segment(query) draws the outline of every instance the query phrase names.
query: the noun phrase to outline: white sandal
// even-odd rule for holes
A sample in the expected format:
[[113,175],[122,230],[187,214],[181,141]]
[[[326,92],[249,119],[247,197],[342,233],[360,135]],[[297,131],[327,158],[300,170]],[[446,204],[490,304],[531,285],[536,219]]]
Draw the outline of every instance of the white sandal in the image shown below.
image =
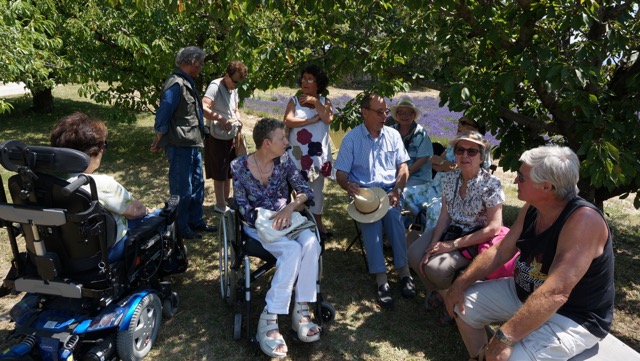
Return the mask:
[[[311,318],[309,312],[309,308],[308,304],[301,304],[297,302],[294,302],[294,306],[292,312],[291,318],[292,322],[292,329],[297,332],[298,337],[301,341],[306,342],[314,342],[320,340],[320,334],[321,328],[316,324],[310,321]],[[318,332],[311,336],[308,335],[310,330],[314,328],[318,328]],[[307,317],[309,321],[304,323],[300,322],[303,317]]]
[[[269,314],[266,309],[261,313],[258,325],[258,330],[257,337],[261,350],[270,357],[275,358],[281,358],[286,357],[287,353],[274,351],[281,345],[287,346],[281,334],[276,337],[271,337],[267,336],[267,333],[272,330],[278,330],[278,324],[277,322],[278,314]],[[270,323],[267,321],[275,321],[274,323]]]

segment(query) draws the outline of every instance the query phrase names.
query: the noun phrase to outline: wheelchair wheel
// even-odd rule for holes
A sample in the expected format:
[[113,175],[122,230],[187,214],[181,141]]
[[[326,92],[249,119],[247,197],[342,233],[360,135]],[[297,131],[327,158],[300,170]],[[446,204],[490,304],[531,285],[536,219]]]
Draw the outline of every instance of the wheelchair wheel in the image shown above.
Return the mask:
[[232,243],[235,236],[235,227],[232,212],[229,211],[221,217],[220,228],[219,270],[220,272],[220,285],[221,295],[224,301],[231,305],[235,304],[237,297],[237,273],[230,267],[233,265],[236,255]]
[[162,303],[162,314],[165,319],[170,319],[174,317],[177,312],[179,304],[179,298],[177,292],[172,292],[170,296],[165,299]]
[[233,337],[233,339],[237,341],[241,339],[242,327],[242,318],[243,318],[241,313],[236,313],[234,316]]
[[336,313],[335,309],[332,305],[332,304],[326,301],[322,301],[320,306],[321,308],[321,317],[323,322],[332,322],[335,318],[335,313]]
[[117,350],[118,355],[122,360],[129,361],[139,360],[145,357],[149,352],[157,336],[161,322],[162,310],[162,305],[158,295],[154,293],[150,293],[143,298],[138,304],[135,309],[127,330],[118,332],[116,340]]

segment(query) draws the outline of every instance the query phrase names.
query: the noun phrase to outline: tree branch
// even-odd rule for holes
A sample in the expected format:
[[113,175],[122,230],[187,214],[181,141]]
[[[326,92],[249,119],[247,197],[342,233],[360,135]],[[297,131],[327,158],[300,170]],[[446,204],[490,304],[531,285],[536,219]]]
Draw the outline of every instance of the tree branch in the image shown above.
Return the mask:
[[533,118],[514,111],[505,107],[501,107],[499,116],[505,119],[516,123],[519,125],[526,127],[539,134],[547,132],[558,133],[557,125],[552,122],[544,122],[536,118]]

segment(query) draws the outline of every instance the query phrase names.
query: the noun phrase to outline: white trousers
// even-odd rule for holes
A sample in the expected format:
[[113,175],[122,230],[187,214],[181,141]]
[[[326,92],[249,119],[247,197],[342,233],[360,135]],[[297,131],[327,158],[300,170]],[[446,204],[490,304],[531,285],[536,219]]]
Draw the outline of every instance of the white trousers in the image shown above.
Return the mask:
[[266,309],[269,313],[282,314],[288,314],[294,283],[296,288],[295,297],[295,302],[316,302],[316,283],[318,278],[319,262],[321,247],[314,232],[308,229],[301,232],[297,239],[293,240],[282,237],[270,243],[263,242],[259,237],[256,229],[243,225],[243,229],[246,234],[260,242],[266,251],[270,252],[276,259],[276,269],[269,289],[266,295]]

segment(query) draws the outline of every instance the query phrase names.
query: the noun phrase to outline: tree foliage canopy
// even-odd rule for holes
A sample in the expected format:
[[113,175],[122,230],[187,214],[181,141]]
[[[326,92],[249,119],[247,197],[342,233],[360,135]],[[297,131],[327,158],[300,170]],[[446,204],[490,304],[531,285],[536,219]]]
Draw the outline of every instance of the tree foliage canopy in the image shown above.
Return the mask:
[[[71,82],[82,84],[81,93],[98,101],[140,110],[154,110],[164,78],[170,72],[177,49],[189,45],[201,46],[209,54],[199,84],[202,91],[207,82],[222,75],[229,60],[240,59],[249,67],[249,78],[241,84],[241,96],[247,96],[254,90],[294,84],[300,66],[313,62],[324,67],[333,80],[353,77],[369,80],[369,89],[390,97],[419,83],[441,90],[441,104],[466,113],[486,125],[502,142],[495,151],[504,168],[516,170],[521,151],[549,141],[567,145],[578,153],[582,162],[582,191],[597,204],[610,197],[637,191],[640,186],[639,142],[639,37],[638,1],[550,0],[485,1],[409,0],[400,3],[387,0],[188,0],[108,0],[57,0],[0,0],[7,11],[0,26],[3,66],[0,70],[1,81],[24,81],[33,90]],[[358,123],[357,99],[342,110],[333,127],[346,129]]]

